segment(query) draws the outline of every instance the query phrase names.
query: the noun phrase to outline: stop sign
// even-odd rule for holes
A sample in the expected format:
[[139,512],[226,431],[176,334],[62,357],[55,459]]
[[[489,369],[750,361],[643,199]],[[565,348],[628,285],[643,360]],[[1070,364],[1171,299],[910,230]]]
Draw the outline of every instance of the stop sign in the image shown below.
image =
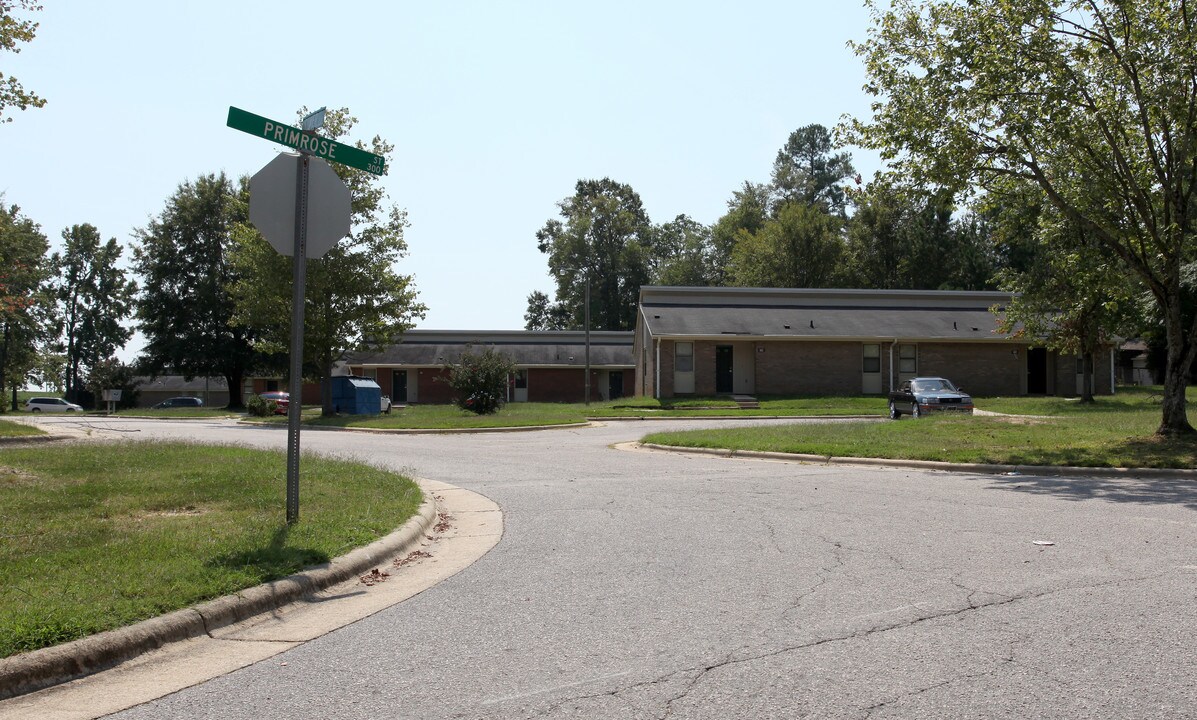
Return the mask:
[[[251,177],[249,218],[251,222],[280,254],[290,256],[294,254],[297,192],[296,185],[302,157],[296,154],[283,153]],[[350,231],[351,199],[350,191],[326,162],[319,158],[309,157],[309,172],[306,233],[306,257],[319,258]]]

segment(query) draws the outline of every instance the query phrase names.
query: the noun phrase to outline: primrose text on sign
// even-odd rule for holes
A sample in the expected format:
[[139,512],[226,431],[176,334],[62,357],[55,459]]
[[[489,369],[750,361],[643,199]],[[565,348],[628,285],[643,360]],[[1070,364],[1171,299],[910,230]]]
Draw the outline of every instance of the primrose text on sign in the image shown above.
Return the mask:
[[230,106],[226,126],[264,138],[321,158],[369,172],[376,175],[382,175],[385,170],[385,160],[382,156],[320,136],[304,132],[299,128],[276,121]]

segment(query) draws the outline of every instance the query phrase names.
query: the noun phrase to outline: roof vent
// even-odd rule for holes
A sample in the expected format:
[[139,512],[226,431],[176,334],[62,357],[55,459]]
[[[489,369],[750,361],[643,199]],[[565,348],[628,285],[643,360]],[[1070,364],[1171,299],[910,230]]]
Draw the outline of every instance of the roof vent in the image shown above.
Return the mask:
[[975,331],[979,331],[979,328],[975,327],[971,327],[972,331],[977,332]]
[[791,329],[791,325],[787,324],[785,324],[784,327],[784,329]]
[[815,328],[815,325],[813,320],[811,320],[810,323],[810,328]]
[[660,319],[661,316],[659,315],[653,315],[654,319]]
[[957,324],[958,323],[954,321],[953,324],[953,329],[956,330],[958,329]]

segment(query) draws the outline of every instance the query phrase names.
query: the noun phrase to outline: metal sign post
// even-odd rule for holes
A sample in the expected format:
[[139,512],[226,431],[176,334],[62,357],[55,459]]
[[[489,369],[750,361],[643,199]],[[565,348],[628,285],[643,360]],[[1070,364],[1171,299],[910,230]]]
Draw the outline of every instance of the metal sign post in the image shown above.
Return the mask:
[[[297,523],[299,516],[300,433],[302,410],[302,388],[306,262],[308,257],[319,258],[350,232],[352,193],[324,161],[311,155],[324,153],[332,159],[344,162],[343,158],[332,157],[337,148],[347,147],[287,125],[278,136],[300,133],[304,139],[294,143],[270,136],[274,141],[299,147],[300,155],[279,155],[252,177],[250,183],[250,220],[277,251],[293,257],[292,327],[290,353],[286,503],[287,524]],[[260,117],[231,108],[229,126],[249,132],[248,125],[233,122]],[[363,170],[381,172],[383,158],[371,155]],[[305,119],[305,126],[318,127],[323,123],[323,111],[318,111]],[[355,148],[349,148],[363,155],[370,155]]]
[[307,214],[310,158],[306,155],[300,155],[296,184],[294,249],[293,256],[293,284],[291,352],[288,413],[288,447],[286,501],[286,518],[288,525],[297,522],[299,514],[299,479],[300,429],[302,409],[302,370],[304,326],[304,307],[306,272]]

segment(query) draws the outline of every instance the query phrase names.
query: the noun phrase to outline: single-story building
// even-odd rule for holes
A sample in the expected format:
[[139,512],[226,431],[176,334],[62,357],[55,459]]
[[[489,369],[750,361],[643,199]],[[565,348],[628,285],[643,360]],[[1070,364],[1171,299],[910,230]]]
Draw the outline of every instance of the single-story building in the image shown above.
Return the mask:
[[195,397],[203,400],[204,405],[210,407],[223,407],[229,404],[229,394],[225,377],[194,377],[189,380],[181,375],[162,375],[158,376],[135,376],[133,383],[138,389],[137,403],[139,407],[150,407],[165,400],[175,397]]
[[[452,399],[445,366],[457,363],[468,347],[477,352],[491,348],[509,357],[517,368],[508,388],[509,402],[583,402],[585,395],[587,348],[586,333],[582,331],[468,331],[408,330],[398,342],[380,350],[348,353],[344,359],[352,374],[373,378],[394,403],[448,403]],[[589,335],[590,379],[590,400],[614,399],[631,394],[635,381],[635,365],[632,354],[633,338],[631,332],[591,331]]]
[[[997,312],[1011,301],[1009,292],[676,287],[642,287],[634,340],[636,395],[662,398],[724,394],[833,395],[883,394],[916,376],[945,376],[974,395],[1077,395],[1083,387],[1081,358],[1052,352],[1028,339],[999,333]],[[1100,394],[1113,393],[1115,361],[1111,351],[1096,358],[1093,389]]]

